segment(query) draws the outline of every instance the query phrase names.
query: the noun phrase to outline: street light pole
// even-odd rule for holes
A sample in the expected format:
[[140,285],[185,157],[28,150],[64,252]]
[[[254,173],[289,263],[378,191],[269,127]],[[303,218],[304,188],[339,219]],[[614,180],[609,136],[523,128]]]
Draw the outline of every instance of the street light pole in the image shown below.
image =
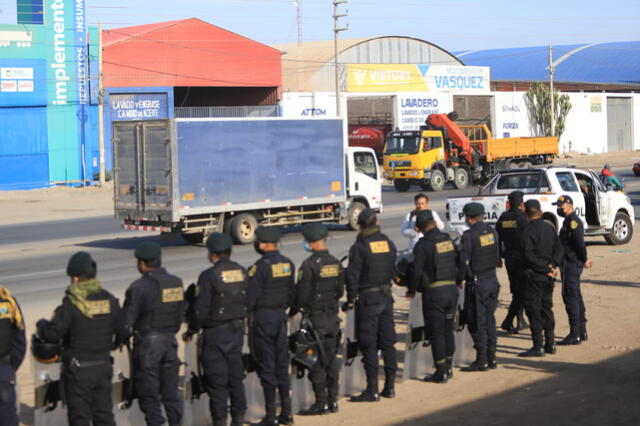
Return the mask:
[[104,98],[103,75],[103,60],[102,53],[103,55],[102,34],[102,23],[99,21],[98,30],[98,121],[99,143],[99,180],[100,186],[104,185],[106,181],[105,170],[105,157],[104,134]]
[[341,116],[340,99],[340,82],[338,58],[338,38],[339,32],[348,30],[348,26],[343,28],[339,28],[339,18],[348,16],[348,13],[342,14],[338,14],[338,9],[339,5],[347,3],[347,0],[334,0],[333,2],[334,10],[333,14],[334,22],[334,69],[335,85],[336,107],[336,114],[339,118]]
[[555,136],[555,104],[554,83],[553,78],[554,80],[554,68],[552,50],[552,46],[553,45],[549,44],[549,76],[550,98],[550,110],[551,136]]

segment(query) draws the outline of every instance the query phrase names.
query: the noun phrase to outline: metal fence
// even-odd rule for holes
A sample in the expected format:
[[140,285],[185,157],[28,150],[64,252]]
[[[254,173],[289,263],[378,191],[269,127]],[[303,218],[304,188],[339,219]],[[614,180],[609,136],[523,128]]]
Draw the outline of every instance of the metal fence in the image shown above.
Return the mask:
[[280,116],[280,107],[277,105],[269,105],[265,106],[248,106],[226,107],[175,107],[175,118],[219,118],[242,117],[276,117]]

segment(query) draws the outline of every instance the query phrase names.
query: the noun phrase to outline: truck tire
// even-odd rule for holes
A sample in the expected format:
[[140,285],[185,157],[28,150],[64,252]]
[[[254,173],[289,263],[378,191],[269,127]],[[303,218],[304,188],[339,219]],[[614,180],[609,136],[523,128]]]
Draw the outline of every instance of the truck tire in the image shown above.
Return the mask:
[[454,177],[454,185],[456,189],[464,189],[468,186],[469,178],[469,173],[466,169],[462,168],[458,168],[455,170]]
[[181,236],[187,243],[192,244],[199,244],[203,242],[204,238],[204,234],[202,233],[182,233]]
[[527,169],[533,168],[532,167],[532,163],[528,161],[523,161],[525,162],[520,163],[520,168]]
[[441,170],[433,170],[431,174],[430,180],[428,184],[431,191],[436,192],[443,191],[445,184],[445,177]]
[[607,242],[612,245],[620,245],[628,243],[630,241],[633,234],[633,225],[628,215],[624,213],[620,212],[616,214],[612,228],[609,235],[605,236]]
[[242,213],[234,217],[230,225],[231,236],[234,241],[239,244],[251,244],[255,239],[255,231],[258,226],[257,219],[251,213]]
[[357,222],[359,214],[367,207],[363,203],[359,202],[353,202],[350,207],[349,212],[348,226],[354,231],[360,229]]
[[506,169],[515,169],[519,168],[519,165],[517,161],[513,160],[508,160],[505,165]]
[[394,185],[395,189],[399,192],[404,192],[408,191],[411,185],[410,184],[407,180],[396,179],[395,181],[394,179]]

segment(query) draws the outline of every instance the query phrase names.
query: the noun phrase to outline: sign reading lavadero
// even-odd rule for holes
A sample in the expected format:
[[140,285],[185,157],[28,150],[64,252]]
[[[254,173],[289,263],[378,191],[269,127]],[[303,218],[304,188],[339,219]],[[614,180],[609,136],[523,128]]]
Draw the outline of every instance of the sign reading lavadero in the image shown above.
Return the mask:
[[489,93],[490,74],[489,67],[455,66],[401,64],[348,64],[347,69],[347,92],[402,92],[406,91],[419,92],[462,93],[474,94]]

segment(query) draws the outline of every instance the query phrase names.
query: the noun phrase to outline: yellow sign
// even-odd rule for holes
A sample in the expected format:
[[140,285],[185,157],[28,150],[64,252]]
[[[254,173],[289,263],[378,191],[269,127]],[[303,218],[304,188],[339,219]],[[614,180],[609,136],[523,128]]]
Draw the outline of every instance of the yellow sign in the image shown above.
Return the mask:
[[436,243],[436,251],[439,253],[445,253],[450,252],[454,250],[454,246],[452,241],[443,241],[439,243]]
[[169,288],[163,289],[162,294],[162,303],[172,303],[182,301],[184,298],[183,290],[179,286],[174,288]]
[[387,241],[374,241],[369,243],[371,251],[374,254],[378,254],[391,252]]
[[339,266],[337,265],[326,265],[321,268],[320,273],[321,278],[328,278],[335,277],[339,276]]
[[517,221],[513,220],[504,220],[502,223],[502,228],[508,228],[513,229],[517,228]]
[[489,246],[495,244],[495,239],[493,234],[487,234],[480,236],[480,244],[482,247]]
[[226,283],[229,283],[240,282],[244,281],[244,276],[242,272],[242,270],[238,269],[236,270],[230,270],[222,271],[221,276],[222,274],[222,281]]
[[386,92],[409,91],[430,91],[419,69],[413,64],[349,64],[347,67],[347,90],[350,92]]
[[272,276],[275,278],[281,278],[285,277],[293,275],[292,274],[291,267],[290,263],[278,263],[272,265]]
[[91,316],[98,315],[103,315],[111,313],[110,306],[110,301],[108,300],[88,301],[86,303],[87,311]]

